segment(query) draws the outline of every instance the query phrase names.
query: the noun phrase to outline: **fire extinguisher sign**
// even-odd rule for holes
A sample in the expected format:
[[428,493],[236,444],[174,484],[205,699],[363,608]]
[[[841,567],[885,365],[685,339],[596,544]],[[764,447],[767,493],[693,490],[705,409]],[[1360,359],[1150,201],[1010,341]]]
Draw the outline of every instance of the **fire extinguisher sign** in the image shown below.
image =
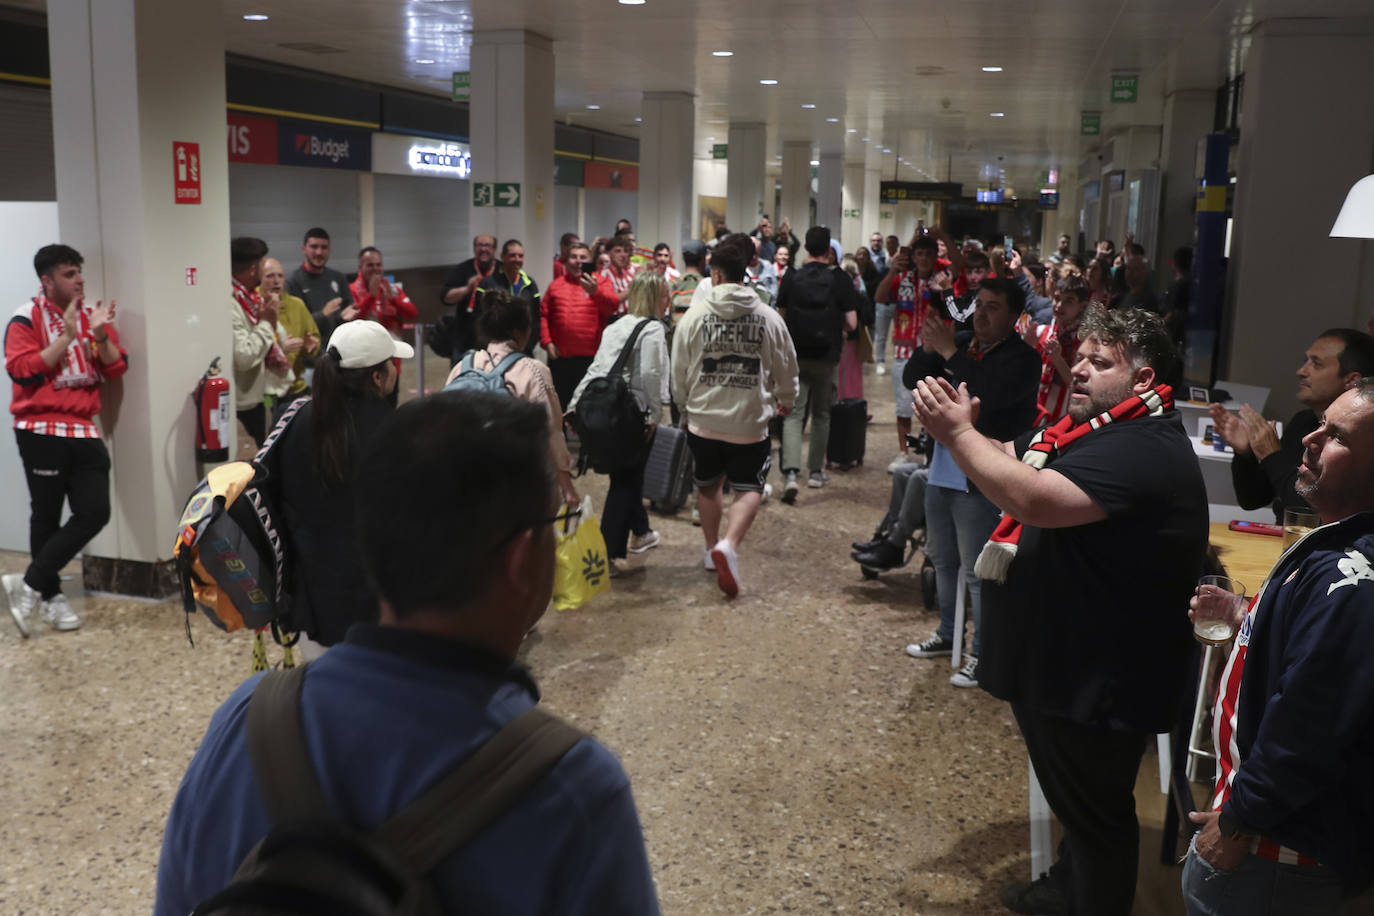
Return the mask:
[[201,164],[198,143],[173,141],[173,156],[175,204],[200,204],[202,200],[201,183]]

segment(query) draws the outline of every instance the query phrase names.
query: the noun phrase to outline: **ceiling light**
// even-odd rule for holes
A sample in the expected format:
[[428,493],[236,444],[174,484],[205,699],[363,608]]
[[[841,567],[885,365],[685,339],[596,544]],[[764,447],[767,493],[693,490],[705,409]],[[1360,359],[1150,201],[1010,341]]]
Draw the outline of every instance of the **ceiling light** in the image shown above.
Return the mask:
[[992,112],[989,117],[1000,118],[1005,116],[1003,112]]
[[434,59],[424,58],[414,59],[414,63],[419,64],[433,64],[437,62]]
[[242,18],[247,21],[252,21],[256,22],[261,21],[266,21],[270,18],[267,15],[258,13],[253,13],[251,14],[245,14]]
[[714,142],[716,138],[713,136],[708,136],[706,139],[709,141]]
[[816,105],[813,103],[803,103],[801,107],[804,109],[815,109]]
[[809,163],[812,166],[818,166],[819,164],[819,160],[810,160]]
[[889,148],[883,148],[882,151],[885,154],[889,154],[893,151]]
[[774,79],[760,79],[760,84],[762,85],[771,86],[778,85],[778,80]]
[[713,50],[712,55],[716,57],[727,58],[733,56],[733,51],[721,49],[723,50]]
[[587,110],[600,110],[600,105],[590,104],[585,106]]
[[983,72],[1002,72],[1003,68],[999,66],[984,66],[981,68]]
[[620,5],[643,5],[647,0],[619,0]]
[[637,117],[633,120],[637,123],[642,123],[643,119],[642,117]]
[[847,130],[847,133],[857,133],[857,129],[851,128]]
[[829,123],[838,123],[839,119],[835,117],[829,117],[825,119]]

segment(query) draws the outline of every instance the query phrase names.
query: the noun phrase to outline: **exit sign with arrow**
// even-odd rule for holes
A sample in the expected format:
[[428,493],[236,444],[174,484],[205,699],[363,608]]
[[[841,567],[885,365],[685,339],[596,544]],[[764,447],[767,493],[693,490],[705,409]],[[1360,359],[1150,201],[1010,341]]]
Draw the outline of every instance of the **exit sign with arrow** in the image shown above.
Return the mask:
[[490,207],[519,208],[521,200],[521,188],[520,183],[507,182],[473,182],[473,205],[479,207]]

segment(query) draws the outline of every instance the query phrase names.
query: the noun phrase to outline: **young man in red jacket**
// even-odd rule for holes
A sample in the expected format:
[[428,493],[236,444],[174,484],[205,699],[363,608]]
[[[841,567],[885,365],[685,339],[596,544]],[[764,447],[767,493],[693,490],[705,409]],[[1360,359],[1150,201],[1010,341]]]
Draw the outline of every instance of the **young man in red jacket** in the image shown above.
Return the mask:
[[607,319],[619,310],[621,303],[610,278],[604,275],[594,275],[583,267],[590,261],[589,248],[580,242],[570,247],[565,264],[565,275],[554,279],[541,300],[540,343],[549,355],[549,365],[560,404],[568,403],[596,353]]
[[[100,411],[100,387],[105,380],[120,377],[127,369],[127,354],[119,345],[113,324],[116,304],[84,304],[83,256],[69,246],[57,244],[41,248],[33,261],[43,289],[40,294],[16,309],[5,330],[5,366],[14,383],[11,405],[17,442],[31,497],[30,539],[31,562],[23,576],[13,574],[2,577],[12,616],[22,636],[29,637],[35,610],[55,630],[75,630],[81,623],[60,591],[59,571],[106,525],[110,515],[109,476],[111,460],[92,418]],[[60,524],[64,500],[70,503],[71,518]]]

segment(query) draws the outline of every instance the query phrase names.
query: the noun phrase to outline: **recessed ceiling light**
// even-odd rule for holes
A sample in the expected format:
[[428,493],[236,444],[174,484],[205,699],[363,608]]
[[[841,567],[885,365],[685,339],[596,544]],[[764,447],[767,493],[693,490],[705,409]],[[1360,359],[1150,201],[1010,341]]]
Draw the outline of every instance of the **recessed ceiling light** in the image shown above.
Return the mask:
[[637,123],[642,123],[643,119],[642,117],[637,117],[633,120]]
[[424,58],[414,59],[414,63],[419,64],[433,64],[437,62],[434,59]]
[[893,151],[889,148],[883,148],[882,151],[885,154],[889,154]]
[[714,50],[712,53],[713,56],[718,57],[725,58],[733,56],[734,51],[721,49],[722,50]]
[[838,123],[839,119],[835,117],[829,117],[825,119],[829,123]]
[[759,84],[769,86],[778,85],[778,80],[774,79],[760,79]]
[[600,105],[590,104],[585,106],[587,110],[600,110]]
[[254,13],[252,14],[245,14],[242,18],[247,21],[252,21],[256,22],[261,21],[267,21],[269,18],[266,14]]
[[713,136],[708,136],[706,139],[709,141],[714,142],[716,138]]
[[1000,118],[1005,116],[1003,112],[992,112],[989,117]]
[[851,128],[847,130],[847,133],[857,133],[857,129]]
[[999,66],[984,66],[981,68],[983,72],[1002,72],[1003,68]]
[[819,164],[819,160],[814,160],[814,159],[809,161],[810,166],[818,166]]
[[619,0],[620,5],[643,5],[647,0]]
[[815,109],[816,105],[813,103],[803,103],[801,107],[804,109]]

